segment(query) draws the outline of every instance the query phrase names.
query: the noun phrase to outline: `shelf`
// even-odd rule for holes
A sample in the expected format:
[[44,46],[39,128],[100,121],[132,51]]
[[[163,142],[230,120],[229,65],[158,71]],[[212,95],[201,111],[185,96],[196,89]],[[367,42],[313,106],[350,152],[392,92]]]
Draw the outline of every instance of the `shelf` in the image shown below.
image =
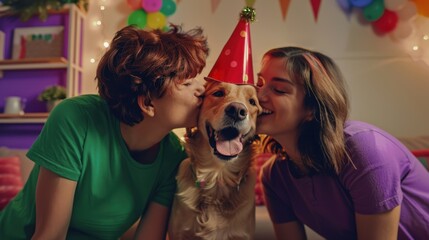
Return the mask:
[[31,123],[45,123],[47,118],[49,114],[48,112],[41,112],[37,113],[26,113],[21,115],[19,114],[0,114],[0,124],[15,124],[22,123],[26,124]]
[[67,64],[68,62],[65,58],[61,57],[57,57],[53,58],[30,58],[26,59],[10,60],[1,60],[0,63],[0,70],[9,70],[30,69],[48,69],[63,68],[67,68]]

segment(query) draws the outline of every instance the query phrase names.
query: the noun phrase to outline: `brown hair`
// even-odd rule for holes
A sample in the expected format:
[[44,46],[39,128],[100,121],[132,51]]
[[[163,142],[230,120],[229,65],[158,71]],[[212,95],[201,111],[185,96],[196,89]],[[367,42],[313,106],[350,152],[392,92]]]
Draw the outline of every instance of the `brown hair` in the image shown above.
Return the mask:
[[[305,91],[304,106],[313,111],[313,119],[310,121],[303,121],[300,126],[300,133],[298,141],[298,146],[304,166],[312,172],[338,173],[342,167],[344,159],[349,156],[347,155],[344,139],[344,125],[348,116],[349,102],[346,91],[345,83],[340,70],[331,58],[321,53],[297,47],[286,47],[280,48],[272,49],[265,53],[263,59],[276,58],[285,58],[285,70],[291,78],[301,81],[304,85]],[[270,138],[264,139],[265,146],[272,152],[281,153],[282,149],[281,145]]]
[[158,30],[145,31],[134,26],[127,26],[117,32],[110,45],[110,49],[104,54],[97,68],[96,79],[98,83],[98,91],[101,97],[105,99],[114,115],[126,124],[133,125],[143,120],[143,114],[137,102],[138,96],[144,96],[146,104],[150,102],[152,98],[162,97],[168,85],[172,83],[179,83],[187,79],[193,78],[201,72],[205,66],[209,50],[206,37],[202,35],[202,28],[195,28],[187,32],[183,32],[180,26],[171,25],[170,29],[165,32]]

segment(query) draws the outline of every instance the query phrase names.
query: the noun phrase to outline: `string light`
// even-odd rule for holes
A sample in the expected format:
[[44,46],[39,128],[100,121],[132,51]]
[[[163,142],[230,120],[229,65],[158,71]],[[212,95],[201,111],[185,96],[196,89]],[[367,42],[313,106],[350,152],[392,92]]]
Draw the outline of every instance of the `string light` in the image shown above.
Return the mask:
[[[94,35],[98,35],[101,36],[102,41],[101,42],[99,46],[100,46],[100,52],[104,51],[105,49],[109,48],[110,44],[109,42],[104,39],[106,39],[104,33],[104,12],[106,11],[108,4],[107,0],[98,0],[98,5],[96,9],[99,11],[93,15],[97,15],[93,21],[92,23],[94,32],[95,31],[99,31],[100,33]],[[98,62],[98,58],[92,55],[89,59],[90,64],[94,64]],[[96,55],[100,55],[102,54],[98,54]]]

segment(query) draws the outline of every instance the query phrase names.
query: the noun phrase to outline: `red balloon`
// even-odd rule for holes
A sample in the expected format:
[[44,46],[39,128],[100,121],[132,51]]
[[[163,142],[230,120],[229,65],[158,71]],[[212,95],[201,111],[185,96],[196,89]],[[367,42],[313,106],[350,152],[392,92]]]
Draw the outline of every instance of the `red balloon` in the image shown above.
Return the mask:
[[373,28],[376,33],[380,34],[384,34],[388,33],[392,31],[396,28],[398,21],[398,15],[394,12],[387,9],[386,8],[382,16],[377,20],[371,23]]

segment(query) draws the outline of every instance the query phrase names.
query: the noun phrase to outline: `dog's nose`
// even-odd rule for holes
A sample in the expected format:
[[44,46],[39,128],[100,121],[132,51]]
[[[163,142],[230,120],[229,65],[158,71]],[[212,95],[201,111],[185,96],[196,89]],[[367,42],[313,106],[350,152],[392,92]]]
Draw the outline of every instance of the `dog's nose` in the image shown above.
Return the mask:
[[240,121],[245,119],[247,116],[247,109],[245,105],[241,103],[233,102],[234,103],[230,103],[225,109],[225,114],[231,118],[236,121]]

